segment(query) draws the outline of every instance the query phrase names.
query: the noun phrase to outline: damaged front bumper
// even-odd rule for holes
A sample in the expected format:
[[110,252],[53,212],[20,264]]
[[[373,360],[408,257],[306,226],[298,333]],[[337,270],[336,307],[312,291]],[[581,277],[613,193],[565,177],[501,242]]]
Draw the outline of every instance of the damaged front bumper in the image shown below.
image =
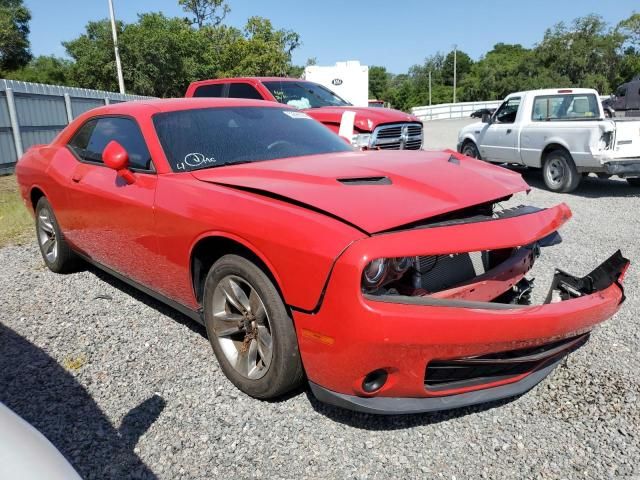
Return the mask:
[[[624,298],[621,282],[629,262],[618,252],[586,276],[579,278],[557,270],[545,304],[525,305],[430,295],[363,294],[360,289],[360,273],[369,260],[381,256],[432,255],[531,245],[555,232],[570,216],[569,208],[561,206],[515,217],[479,223],[474,222],[405,231],[372,237],[356,243],[336,262],[321,307],[315,312],[294,312],[302,358],[313,392],[320,400],[355,410],[382,414],[411,413],[455,408],[517,395],[528,390],[550,373],[565,355],[585,342],[591,328],[615,314]],[[384,384],[373,392],[365,389],[367,379],[375,372],[384,372]]]

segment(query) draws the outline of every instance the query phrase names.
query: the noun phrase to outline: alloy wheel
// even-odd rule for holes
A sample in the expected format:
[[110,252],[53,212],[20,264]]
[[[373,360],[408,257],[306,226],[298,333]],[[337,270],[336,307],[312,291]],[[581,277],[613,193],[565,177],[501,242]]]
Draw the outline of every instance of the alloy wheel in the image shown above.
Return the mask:
[[234,369],[244,377],[254,380],[263,377],[268,370],[273,356],[273,342],[268,314],[263,302],[255,288],[247,281],[236,275],[227,275],[220,280],[214,290],[212,306],[213,310],[213,331],[225,356]]
[[53,224],[52,215],[48,208],[41,208],[38,213],[37,225],[38,241],[41,248],[48,262],[53,263],[56,261],[58,254],[58,243],[54,226]]

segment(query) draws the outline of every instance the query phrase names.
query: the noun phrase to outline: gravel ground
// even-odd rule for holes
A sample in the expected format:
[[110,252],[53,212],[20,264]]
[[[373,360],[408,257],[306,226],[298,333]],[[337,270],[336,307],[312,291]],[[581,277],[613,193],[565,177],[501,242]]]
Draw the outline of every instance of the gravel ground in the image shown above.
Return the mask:
[[[261,402],[243,395],[226,380],[217,365],[203,329],[184,317],[94,269],[62,277],[45,270],[35,245],[0,249],[0,400],[36,426],[58,447],[85,478],[322,478],[617,478],[640,477],[640,358],[639,293],[640,268],[631,268],[626,281],[628,299],[620,313],[595,331],[590,342],[532,391],[516,399],[447,413],[389,417],[379,417],[354,413],[319,404],[305,389],[277,402]],[[640,260],[638,213],[640,209],[640,192],[619,181],[589,179],[575,194],[560,196],[535,188],[525,202],[547,207],[564,200],[573,208],[574,218],[563,230],[564,243],[545,251],[535,269],[548,271],[537,278],[544,291],[554,265],[576,274],[584,274],[619,247],[629,258]],[[526,175],[527,180],[539,186],[539,176]]]

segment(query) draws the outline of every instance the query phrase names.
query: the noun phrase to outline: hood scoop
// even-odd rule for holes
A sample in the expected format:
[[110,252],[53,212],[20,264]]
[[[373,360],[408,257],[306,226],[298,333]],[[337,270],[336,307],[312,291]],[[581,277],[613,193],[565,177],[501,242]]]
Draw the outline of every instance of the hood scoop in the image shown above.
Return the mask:
[[392,183],[391,179],[385,176],[374,176],[370,177],[365,177],[343,178],[338,178],[337,181],[345,185],[353,186],[372,185],[391,185]]

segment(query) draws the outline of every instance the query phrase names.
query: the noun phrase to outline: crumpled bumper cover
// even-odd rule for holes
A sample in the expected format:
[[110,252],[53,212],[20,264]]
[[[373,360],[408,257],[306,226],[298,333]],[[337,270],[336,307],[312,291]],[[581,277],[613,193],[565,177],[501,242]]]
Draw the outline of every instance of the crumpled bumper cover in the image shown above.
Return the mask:
[[[417,229],[375,236],[355,243],[337,260],[326,288],[322,304],[315,312],[293,311],[302,359],[313,391],[320,400],[347,408],[374,413],[413,413],[461,407],[520,394],[528,390],[550,373],[563,355],[545,361],[523,374],[484,384],[465,385],[434,391],[427,388],[425,373],[430,362],[480,356],[519,349],[533,348],[583,335],[614,314],[624,299],[621,280],[629,262],[618,252],[588,275],[578,278],[557,270],[553,287],[557,295],[546,304],[507,306],[490,302],[434,301],[425,296],[427,303],[368,298],[359,290],[362,269],[372,258],[452,253],[530,244],[557,230],[571,215],[567,206],[559,206],[522,216],[486,222]],[[384,386],[372,394],[363,390],[363,381],[369,372],[385,369],[389,376]]]
[[631,160],[618,161],[606,163],[604,164],[605,172],[612,175],[616,175],[625,177],[630,176],[628,177],[640,176],[640,159],[629,159]]

